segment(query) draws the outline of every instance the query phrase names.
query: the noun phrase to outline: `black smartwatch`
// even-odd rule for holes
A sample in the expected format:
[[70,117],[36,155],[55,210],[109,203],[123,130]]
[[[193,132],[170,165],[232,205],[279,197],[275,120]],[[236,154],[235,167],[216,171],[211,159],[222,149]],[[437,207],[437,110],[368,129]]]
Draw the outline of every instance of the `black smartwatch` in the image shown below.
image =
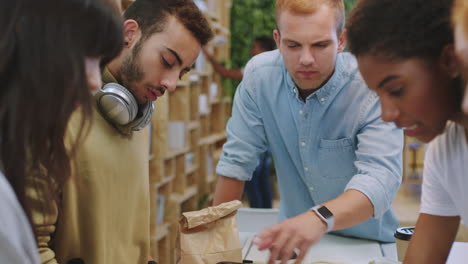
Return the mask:
[[333,229],[334,225],[334,218],[333,213],[325,206],[321,205],[317,205],[313,207],[310,210],[316,213],[316,215],[320,218],[326,223],[327,227],[327,232],[331,231]]

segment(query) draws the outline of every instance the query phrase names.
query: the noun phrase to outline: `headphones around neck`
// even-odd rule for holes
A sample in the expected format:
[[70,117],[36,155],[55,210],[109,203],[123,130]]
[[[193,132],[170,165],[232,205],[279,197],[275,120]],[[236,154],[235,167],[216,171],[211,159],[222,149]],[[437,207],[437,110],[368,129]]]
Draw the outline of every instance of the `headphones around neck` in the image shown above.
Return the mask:
[[139,106],[136,100],[129,90],[123,86],[117,83],[108,83],[103,86],[101,90],[96,93],[95,97],[98,108],[105,118],[106,120],[119,127],[127,127],[135,131],[141,130],[148,125],[151,121],[152,114],[154,110],[154,106],[152,102],[148,100],[145,104],[139,107]]

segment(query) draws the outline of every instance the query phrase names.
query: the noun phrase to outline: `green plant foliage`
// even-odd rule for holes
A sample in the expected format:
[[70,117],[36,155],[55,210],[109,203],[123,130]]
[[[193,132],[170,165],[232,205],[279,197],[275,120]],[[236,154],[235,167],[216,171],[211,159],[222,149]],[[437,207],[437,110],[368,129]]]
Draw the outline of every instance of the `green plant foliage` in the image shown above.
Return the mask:
[[353,8],[357,1],[358,0],[346,0],[344,1],[346,13],[350,13],[348,12]]
[[276,26],[274,13],[275,7],[275,0],[233,0],[231,12],[231,66],[235,68],[242,68],[250,58],[250,50],[254,38],[263,35],[272,36],[272,33]]
[[198,198],[197,203],[197,210],[200,210],[209,206],[208,201],[209,195],[207,194],[203,194],[202,196]]

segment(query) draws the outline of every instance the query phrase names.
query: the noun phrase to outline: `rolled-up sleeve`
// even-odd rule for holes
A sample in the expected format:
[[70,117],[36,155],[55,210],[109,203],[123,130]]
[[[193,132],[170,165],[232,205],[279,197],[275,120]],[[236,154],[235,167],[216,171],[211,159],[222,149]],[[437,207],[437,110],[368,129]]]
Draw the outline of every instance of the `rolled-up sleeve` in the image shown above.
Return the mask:
[[243,80],[237,88],[234,100],[232,112],[232,116],[228,122],[226,129],[227,135],[227,141],[223,147],[223,151],[216,169],[217,174],[245,181],[251,179],[252,174],[259,162],[259,155],[267,150],[267,146],[265,132],[261,113],[257,103],[256,88],[259,80],[254,77],[255,72],[249,64],[245,71]]
[[380,102],[375,94],[369,94],[368,102],[360,113],[362,122],[360,131],[357,135],[356,164],[357,172],[346,186],[346,190],[353,189],[361,192],[368,197],[374,207],[374,218],[380,218],[391,206],[392,202],[401,183],[402,177],[402,153],[404,141],[403,136],[403,131],[395,127],[394,123],[385,123],[380,116],[381,111],[380,106]]

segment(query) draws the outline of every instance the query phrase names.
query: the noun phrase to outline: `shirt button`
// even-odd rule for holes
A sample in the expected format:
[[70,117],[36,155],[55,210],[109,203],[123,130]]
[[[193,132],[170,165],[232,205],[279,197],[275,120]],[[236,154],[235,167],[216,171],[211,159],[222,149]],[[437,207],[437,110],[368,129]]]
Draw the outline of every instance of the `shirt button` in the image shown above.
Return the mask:
[[301,147],[302,145],[303,147],[307,145],[306,144],[303,140],[301,143]]
[[315,187],[311,186],[308,188],[312,191],[315,189],[313,188]]
[[301,109],[299,112],[302,116],[303,112]]
[[323,102],[325,101],[325,98],[321,98],[320,101]]
[[308,167],[306,167],[303,169],[307,172],[309,170]]

